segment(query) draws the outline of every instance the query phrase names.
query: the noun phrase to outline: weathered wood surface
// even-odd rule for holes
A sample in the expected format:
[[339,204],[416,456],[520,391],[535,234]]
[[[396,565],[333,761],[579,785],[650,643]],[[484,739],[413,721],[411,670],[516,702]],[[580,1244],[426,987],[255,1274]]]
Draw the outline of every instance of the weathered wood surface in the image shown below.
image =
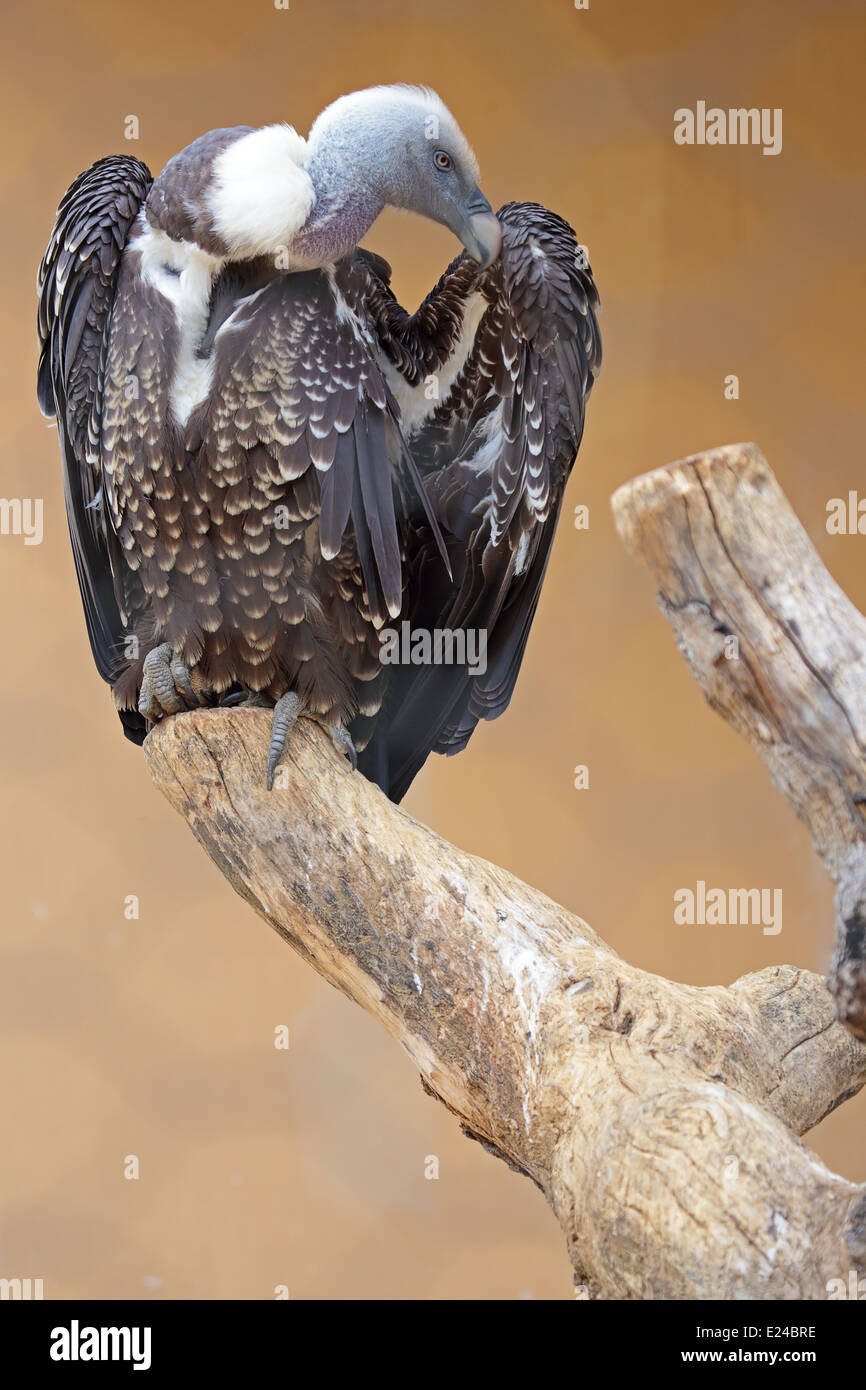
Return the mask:
[[293,735],[280,784],[269,795],[263,783],[270,715],[259,710],[211,710],[175,716],[150,733],[144,749],[154,779],[239,894],[322,975],[379,1020],[410,1054],[424,1081],[472,1134],[538,1183],[563,1226],[578,1283],[594,1298],[825,1298],[829,1280],[866,1270],[866,1191],[831,1173],[796,1137],[866,1081],[866,1049],[834,1017],[831,999],[818,976],[789,967],[767,969],[726,987],[689,988],[638,970],[624,962],[580,919],[503,870],[452,847],[394,805],[339,758],[320,729],[302,719]]
[[612,504],[619,534],[630,551],[646,562],[656,586],[658,601],[693,675],[709,702],[759,752],[775,782],[809,829],[815,847],[836,885],[836,945],[828,982],[840,1016],[857,1036],[866,1040],[866,620],[830,576],[756,445],[743,443],[696,456],[630,481],[615,493]]

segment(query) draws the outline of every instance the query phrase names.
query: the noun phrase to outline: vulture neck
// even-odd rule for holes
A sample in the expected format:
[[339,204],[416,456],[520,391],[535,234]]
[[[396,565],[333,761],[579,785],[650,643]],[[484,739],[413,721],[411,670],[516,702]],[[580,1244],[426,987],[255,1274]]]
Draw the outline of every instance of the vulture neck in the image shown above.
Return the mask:
[[319,141],[312,145],[306,171],[313,185],[315,200],[309,218],[294,239],[292,249],[294,256],[308,266],[322,266],[336,261],[356,248],[384,208],[385,200],[374,188],[370,179],[364,176],[363,161],[359,161],[358,152],[339,139],[332,141]]

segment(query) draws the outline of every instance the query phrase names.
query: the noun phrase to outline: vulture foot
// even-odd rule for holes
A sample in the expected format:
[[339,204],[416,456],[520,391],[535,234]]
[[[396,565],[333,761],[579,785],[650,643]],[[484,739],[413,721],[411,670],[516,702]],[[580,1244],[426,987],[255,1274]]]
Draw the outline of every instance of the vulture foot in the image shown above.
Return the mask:
[[199,707],[204,701],[194,687],[194,677],[168,643],[163,643],[151,651],[144,660],[141,685],[138,702],[138,711],[153,724],[168,715]]
[[312,719],[327,731],[336,750],[343,756],[348,757],[353,769],[357,771],[357,754],[349,733],[341,724],[304,709],[300,698],[293,692],[288,692],[279,699],[274,707],[267,771],[267,789],[272,790],[275,770],[278,762],[288,745],[292,730],[300,715]]
[[348,758],[353,771],[357,771],[358,761],[355,746],[347,730],[340,723],[323,723],[329,734],[336,750],[342,755]]

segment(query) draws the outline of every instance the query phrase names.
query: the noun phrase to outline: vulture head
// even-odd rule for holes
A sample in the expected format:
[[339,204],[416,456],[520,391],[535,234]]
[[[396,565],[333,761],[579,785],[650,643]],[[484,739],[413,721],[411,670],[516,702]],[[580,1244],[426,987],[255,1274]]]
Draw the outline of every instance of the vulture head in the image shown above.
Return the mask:
[[473,152],[453,116],[435,93],[425,88],[396,85],[371,88],[341,97],[318,116],[307,141],[307,168],[316,196],[308,223],[301,231],[296,247],[315,256],[324,236],[327,260],[333,256],[335,240],[348,241],[344,251],[357,244],[386,205],[415,212],[449,228],[483,269],[492,264],[501,249],[501,228],[478,184],[478,165]]

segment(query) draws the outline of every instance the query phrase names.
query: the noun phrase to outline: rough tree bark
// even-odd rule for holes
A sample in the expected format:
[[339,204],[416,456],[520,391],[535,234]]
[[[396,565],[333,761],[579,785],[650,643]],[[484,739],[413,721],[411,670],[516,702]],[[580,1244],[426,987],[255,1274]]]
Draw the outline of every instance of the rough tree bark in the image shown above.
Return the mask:
[[[302,720],[293,736],[280,785],[270,795],[263,784],[270,715],[257,710],[205,710],[168,719],[148,736],[145,749],[152,776],[238,893],[329,981],[376,1017],[412,1056],[426,1088],[456,1114],[465,1130],[539,1185],[563,1226],[578,1283],[592,1298],[825,1299],[828,1281],[866,1272],[866,1191],[833,1174],[796,1138],[866,1082],[866,1047],[835,1018],[831,999],[819,977],[793,967],[769,968],[724,987],[690,988],[640,971],[621,960],[583,921],[506,872],[444,843],[347,767],[318,728]],[[862,904],[856,798],[862,792],[863,706],[855,675],[862,620],[810,556],[782,495],[756,450],[746,447],[687,461],[630,483],[614,499],[620,532],[660,579],[663,603],[700,683],[719,710],[758,744],[777,781],[807,821],[839,887],[843,920],[850,900]],[[862,972],[847,926],[835,978],[842,1012],[863,1031]],[[725,633],[741,635],[740,663],[718,658]],[[748,520],[758,506],[772,509],[752,529]]]
[[829,983],[839,1015],[859,1038],[866,1040],[866,620],[829,575],[759,450],[752,444],[730,446],[679,462],[629,482],[613,496],[613,510],[620,536],[630,551],[644,559],[657,585],[657,598],[694,676],[712,707],[749,740],[767,765],[772,778],[810,830],[815,848],[836,884],[836,942]]

